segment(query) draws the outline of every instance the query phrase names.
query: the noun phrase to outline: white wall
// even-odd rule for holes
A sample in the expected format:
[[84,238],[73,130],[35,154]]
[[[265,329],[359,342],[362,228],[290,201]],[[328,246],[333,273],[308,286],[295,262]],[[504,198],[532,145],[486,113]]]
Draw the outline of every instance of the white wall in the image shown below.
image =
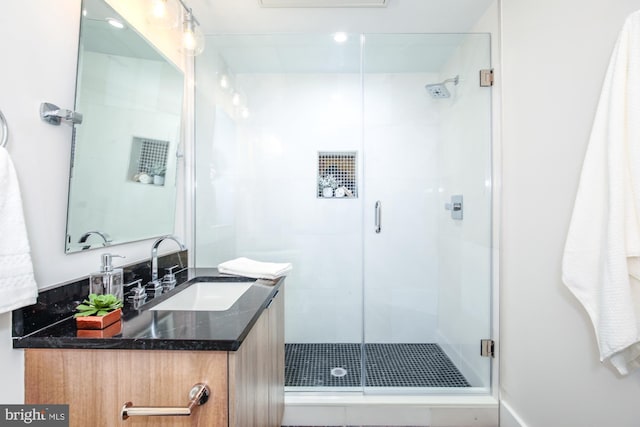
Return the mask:
[[587,314],[561,282],[561,257],[588,137],[606,68],[618,32],[627,14],[640,8],[639,0],[564,0],[502,0],[503,59],[503,206],[501,332],[501,379],[502,397],[528,427],[564,426],[637,426],[640,419],[640,371],[622,379],[610,368],[599,363],[595,337]]
[[[80,13],[80,0],[61,0],[54,2],[43,0],[32,0],[28,2],[0,2],[0,56],[2,63],[0,70],[0,107],[7,118],[10,134],[8,147],[20,181],[28,233],[30,239],[36,280],[40,288],[87,275],[98,267],[100,251],[93,251],[65,256],[64,244],[71,135],[71,129],[68,125],[52,126],[41,121],[38,113],[40,102],[52,102],[63,108],[73,108],[74,102],[77,48]],[[23,372],[22,351],[11,349],[11,314],[1,314],[0,319],[0,375],[3,379],[3,386],[0,390],[0,403],[21,403],[23,398]],[[116,247],[113,251],[126,256],[126,263],[135,262],[149,257],[151,241]],[[163,251],[174,250],[169,247]]]

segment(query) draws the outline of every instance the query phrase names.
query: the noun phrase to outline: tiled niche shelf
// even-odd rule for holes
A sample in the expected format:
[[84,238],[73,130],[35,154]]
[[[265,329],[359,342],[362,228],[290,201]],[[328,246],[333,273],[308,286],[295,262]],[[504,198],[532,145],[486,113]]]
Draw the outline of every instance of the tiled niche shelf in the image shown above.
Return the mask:
[[345,199],[358,198],[357,167],[357,152],[333,152],[318,152],[318,157],[317,168],[318,176],[316,194],[317,198]]
[[[145,182],[145,179],[152,179],[157,175],[162,176],[161,180],[156,179],[153,183],[157,185],[164,185],[164,177],[166,172],[168,152],[170,143],[167,141],[147,138],[133,137],[131,151],[128,173],[129,179],[132,181],[148,184],[153,182],[151,181]],[[148,178],[144,178],[145,174]]]

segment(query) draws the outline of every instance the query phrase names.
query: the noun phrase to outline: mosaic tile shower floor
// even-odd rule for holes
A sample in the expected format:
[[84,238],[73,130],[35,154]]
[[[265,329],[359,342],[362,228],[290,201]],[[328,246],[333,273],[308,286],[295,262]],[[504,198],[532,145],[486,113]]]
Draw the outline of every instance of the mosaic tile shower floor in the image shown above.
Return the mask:
[[[469,383],[437,344],[365,344],[367,363],[365,385],[369,387],[470,387]],[[361,387],[361,344],[297,344],[285,345],[285,386],[292,387]]]

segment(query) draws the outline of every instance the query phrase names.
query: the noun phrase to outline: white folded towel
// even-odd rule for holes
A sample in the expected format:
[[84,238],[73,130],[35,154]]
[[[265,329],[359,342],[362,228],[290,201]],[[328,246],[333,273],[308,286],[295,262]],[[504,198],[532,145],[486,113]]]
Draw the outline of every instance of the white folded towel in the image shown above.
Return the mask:
[[242,257],[228,261],[224,262],[218,265],[218,270],[220,273],[229,274],[253,278],[260,279],[268,279],[272,280],[284,276],[292,270],[292,263],[281,263],[261,262]]
[[37,299],[38,289],[34,277],[29,245],[22,207],[22,202],[15,169],[7,151],[4,147],[0,147],[0,313],[7,312],[25,306],[35,304]]
[[591,319],[598,342],[601,361],[609,360],[622,375],[640,367],[640,10],[628,17],[618,38],[604,82],[584,162],[563,258],[563,281],[584,307]]

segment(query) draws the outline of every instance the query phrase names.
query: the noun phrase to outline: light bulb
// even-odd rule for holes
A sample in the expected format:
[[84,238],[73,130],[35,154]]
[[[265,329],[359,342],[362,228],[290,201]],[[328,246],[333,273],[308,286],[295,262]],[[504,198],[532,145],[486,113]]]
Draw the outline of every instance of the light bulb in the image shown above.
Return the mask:
[[183,35],[183,44],[186,50],[192,50],[195,48],[196,44],[195,35],[193,31],[189,30],[185,30],[184,34]]
[[229,80],[227,76],[223,74],[220,78],[219,83],[221,87],[225,89],[229,87]]
[[241,111],[241,116],[243,119],[247,119],[249,116],[249,109],[246,107],[244,107]]
[[149,0],[148,12],[147,19],[148,22],[155,27],[163,29],[169,29],[174,27],[177,25],[179,13],[175,0]]
[[152,11],[152,16],[156,18],[161,19],[166,16],[167,13],[166,0],[157,0],[153,2]]
[[232,96],[232,105],[237,107],[238,106],[240,105],[240,101],[241,101],[239,93],[235,92]]
[[204,35],[199,26],[197,26],[194,18],[190,10],[189,10],[184,19],[183,26],[183,41],[182,45],[184,53],[189,56],[195,56],[200,54],[204,49],[205,42]]

